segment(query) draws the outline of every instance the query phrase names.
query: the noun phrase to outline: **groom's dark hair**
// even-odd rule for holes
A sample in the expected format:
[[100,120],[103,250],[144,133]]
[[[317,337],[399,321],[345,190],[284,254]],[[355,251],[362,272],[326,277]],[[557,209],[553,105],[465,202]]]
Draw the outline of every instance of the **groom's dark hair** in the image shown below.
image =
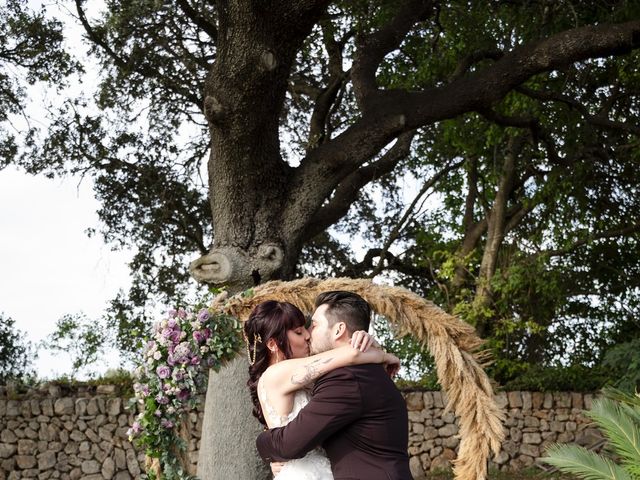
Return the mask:
[[358,330],[368,331],[371,318],[371,307],[362,297],[355,293],[346,291],[330,291],[319,294],[316,299],[315,304],[316,308],[322,305],[328,305],[326,312],[326,316],[329,322],[330,327],[340,321],[345,323],[350,334]]

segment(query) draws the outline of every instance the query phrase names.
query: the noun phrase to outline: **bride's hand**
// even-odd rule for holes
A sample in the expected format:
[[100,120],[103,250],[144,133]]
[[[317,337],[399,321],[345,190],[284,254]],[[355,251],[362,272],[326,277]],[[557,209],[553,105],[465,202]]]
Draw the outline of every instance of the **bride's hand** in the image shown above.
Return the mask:
[[270,465],[272,472],[274,476],[278,475],[286,463],[287,462],[271,462]]
[[381,348],[377,342],[371,335],[364,331],[357,331],[352,334],[351,340],[351,346],[363,352],[367,351],[368,348],[372,346],[375,348]]

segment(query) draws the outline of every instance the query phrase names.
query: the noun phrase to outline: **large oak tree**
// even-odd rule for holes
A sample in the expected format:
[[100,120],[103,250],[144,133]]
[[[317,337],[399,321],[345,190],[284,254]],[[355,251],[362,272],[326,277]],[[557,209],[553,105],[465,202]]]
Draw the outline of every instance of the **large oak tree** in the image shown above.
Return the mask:
[[[530,152],[551,134],[533,118],[505,104],[514,92],[541,104],[563,95],[572,67],[635,55],[640,45],[638,6],[633,2],[514,2],[366,1],[348,2],[308,1],[290,2],[266,1],[108,1],[103,15],[89,16],[82,0],[75,1],[78,18],[102,67],[102,80],[96,101],[100,114],[86,109],[84,99],[71,99],[59,112],[40,150],[22,160],[33,171],[68,171],[94,174],[106,239],[124,244],[135,243],[139,252],[132,264],[137,280],[131,295],[143,304],[148,293],[161,289],[167,295],[177,294],[175,280],[186,278],[186,265],[176,263],[195,250],[202,254],[189,269],[195,279],[237,291],[267,280],[295,276],[302,251],[346,215],[366,185],[383,179],[417,153],[415,139],[429,137],[443,121],[480,115],[502,127],[527,129],[528,137],[507,131],[495,194],[485,198],[484,219],[472,213],[480,206],[475,159],[450,157],[432,170],[434,183],[465,164],[468,207],[460,257],[464,257],[484,239],[486,247],[478,270],[488,281],[495,272],[498,252],[506,232],[533,209],[509,202],[534,172],[539,157]],[[210,379],[199,466],[201,478],[257,478],[263,474],[252,452],[257,425],[250,417],[244,383],[246,364],[240,359]],[[634,93],[617,96],[611,78],[589,77],[589,87],[604,91],[600,112],[582,112],[592,122],[625,124],[626,115],[616,111],[616,104]],[[480,307],[492,294],[486,281],[476,292]],[[394,265],[390,252],[380,247],[367,258],[386,257],[386,265]],[[207,156],[208,181],[198,183],[199,164]],[[459,268],[455,285],[464,285],[465,273]],[[139,121],[150,126],[141,132]]]

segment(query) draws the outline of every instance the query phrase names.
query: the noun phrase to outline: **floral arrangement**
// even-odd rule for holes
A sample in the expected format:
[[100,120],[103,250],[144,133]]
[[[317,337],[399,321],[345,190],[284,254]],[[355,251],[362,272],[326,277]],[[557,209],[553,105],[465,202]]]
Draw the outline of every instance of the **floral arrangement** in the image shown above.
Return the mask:
[[[198,403],[198,395],[205,390],[208,377],[208,368],[219,369],[224,361],[231,359],[239,352],[242,344],[239,320],[203,307],[190,310],[181,308],[169,311],[166,318],[154,325],[151,338],[147,342],[144,351],[144,362],[136,370],[137,381],[134,385],[135,402],[143,406],[143,410],[137,417],[128,432],[130,440],[145,448],[147,457],[158,459],[163,478],[167,480],[184,480],[194,478],[186,473],[178,458],[179,453],[186,450],[186,444],[177,432],[183,415],[196,407]],[[152,479],[157,477],[152,469],[148,469],[146,477]]]

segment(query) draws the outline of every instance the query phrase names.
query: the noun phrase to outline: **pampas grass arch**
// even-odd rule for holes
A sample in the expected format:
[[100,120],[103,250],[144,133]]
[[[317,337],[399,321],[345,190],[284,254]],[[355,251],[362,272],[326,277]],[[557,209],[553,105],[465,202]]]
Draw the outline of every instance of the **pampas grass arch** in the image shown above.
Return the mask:
[[345,290],[358,293],[370,304],[375,312],[385,317],[397,327],[400,335],[412,335],[428,348],[435,361],[438,379],[448,399],[446,409],[454,412],[459,418],[460,442],[458,456],[454,463],[455,478],[459,480],[482,480],[487,478],[487,465],[490,452],[498,454],[504,435],[502,421],[504,416],[494,400],[492,387],[481,365],[486,356],[479,349],[483,342],[470,325],[447,313],[432,303],[403,288],[374,284],[370,280],[340,278],[324,280],[306,278],[289,282],[273,281],[256,287],[252,296],[235,296],[227,299],[221,296],[215,300],[212,307],[245,321],[254,307],[263,301],[274,300],[290,302],[306,312],[313,312],[315,297],[322,292],[334,290]]

